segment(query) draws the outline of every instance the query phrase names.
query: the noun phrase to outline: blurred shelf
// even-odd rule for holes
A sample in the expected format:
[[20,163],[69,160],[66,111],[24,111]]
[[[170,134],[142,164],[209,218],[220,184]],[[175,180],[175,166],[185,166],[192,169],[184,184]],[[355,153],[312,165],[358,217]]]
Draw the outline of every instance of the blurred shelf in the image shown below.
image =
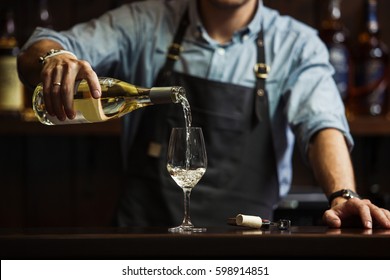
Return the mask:
[[[83,124],[73,125],[67,125],[47,126],[40,123],[35,119],[25,121],[20,117],[11,116],[13,117],[0,117],[0,135],[9,134],[33,134],[56,135],[60,134],[67,135],[86,135],[90,134],[95,135],[120,135],[121,131],[121,121],[118,119],[100,123]],[[352,135],[357,136],[390,136],[390,114],[383,116],[377,116],[373,117],[369,116],[349,117],[348,121]]]
[[0,135],[11,135],[9,134],[18,135],[70,135],[79,136],[77,135],[115,136],[119,136],[121,132],[121,123],[120,119],[117,119],[105,122],[97,123],[86,124],[68,125],[61,125],[49,126],[41,124],[39,121],[35,120],[28,121],[24,121],[19,118],[0,118]]
[[355,136],[385,136],[390,135],[390,115],[388,114],[384,116],[363,116],[365,117],[359,116],[349,117],[348,121],[350,126],[351,133]]

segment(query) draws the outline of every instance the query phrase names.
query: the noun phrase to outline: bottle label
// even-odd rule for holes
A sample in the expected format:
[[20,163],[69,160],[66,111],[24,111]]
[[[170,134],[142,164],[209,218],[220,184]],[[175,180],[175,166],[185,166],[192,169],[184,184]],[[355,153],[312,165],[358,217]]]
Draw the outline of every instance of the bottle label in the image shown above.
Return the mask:
[[349,76],[350,72],[349,63],[350,55],[348,49],[342,45],[336,44],[329,47],[330,58],[330,62],[335,69],[335,73],[333,77],[334,79],[342,99],[345,99],[347,95],[349,84]]
[[88,98],[86,99],[79,99],[74,100],[74,106],[76,113],[76,117],[73,119],[67,119],[64,121],[60,121],[57,117],[48,115],[46,117],[47,120],[53,124],[59,125],[64,124],[77,124],[86,123],[103,122],[112,118],[106,116],[103,112],[100,99]]
[[18,77],[17,70],[17,64],[15,56],[0,56],[0,85],[1,83],[0,92],[0,110],[5,111],[22,111],[24,104],[23,91],[23,87]]
[[101,99],[95,99],[91,97],[90,98],[82,99],[76,99],[74,102],[74,107],[76,111],[80,113],[80,120],[85,119],[85,122],[100,122],[108,120],[112,118],[106,116],[104,113],[102,106]]

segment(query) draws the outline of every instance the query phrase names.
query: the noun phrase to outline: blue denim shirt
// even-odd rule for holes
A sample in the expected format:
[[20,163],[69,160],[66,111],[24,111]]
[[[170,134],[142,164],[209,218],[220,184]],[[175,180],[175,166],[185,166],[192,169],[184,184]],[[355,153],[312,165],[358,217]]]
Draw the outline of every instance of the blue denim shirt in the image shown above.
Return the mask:
[[153,0],[127,4],[88,22],[79,24],[67,31],[56,32],[38,27],[24,48],[37,40],[47,38],[57,41],[66,49],[75,53],[78,58],[88,61],[99,76],[109,76],[150,88],[165,60],[167,49],[171,42],[185,8],[189,5],[190,17],[190,25],[187,29],[183,43],[183,49],[180,59],[175,65],[175,70],[199,77],[251,87],[255,87],[255,76],[253,70],[257,57],[255,41],[262,25],[264,29],[266,60],[271,69],[266,82],[266,88],[269,98],[270,116],[277,162],[280,193],[283,197],[288,191],[292,180],[292,165],[291,160],[295,139],[305,160],[310,138],[316,132],[325,128],[336,128],[342,132],[350,149],[353,144],[344,112],[344,107],[332,77],[333,69],[330,64],[327,50],[314,29],[287,16],[282,16],[276,11],[265,7],[260,0],[255,16],[247,26],[235,33],[231,41],[225,44],[219,44],[208,35],[199,18],[196,0]]

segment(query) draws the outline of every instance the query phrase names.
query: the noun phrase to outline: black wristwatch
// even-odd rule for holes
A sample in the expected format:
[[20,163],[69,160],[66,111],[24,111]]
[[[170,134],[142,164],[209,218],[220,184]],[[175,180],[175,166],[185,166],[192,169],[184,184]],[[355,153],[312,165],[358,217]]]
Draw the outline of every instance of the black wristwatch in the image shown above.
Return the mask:
[[333,193],[328,197],[329,204],[330,206],[332,202],[335,198],[339,197],[342,197],[346,199],[355,198],[361,198],[358,194],[353,191],[349,189],[342,189]]

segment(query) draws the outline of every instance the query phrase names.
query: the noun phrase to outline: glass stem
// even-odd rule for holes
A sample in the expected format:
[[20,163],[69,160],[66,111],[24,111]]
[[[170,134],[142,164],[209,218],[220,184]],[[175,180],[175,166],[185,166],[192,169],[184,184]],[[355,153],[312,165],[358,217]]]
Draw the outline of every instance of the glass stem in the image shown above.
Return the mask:
[[184,198],[184,216],[182,224],[182,226],[186,226],[191,227],[193,226],[191,222],[190,215],[190,202],[191,188],[183,188]]

